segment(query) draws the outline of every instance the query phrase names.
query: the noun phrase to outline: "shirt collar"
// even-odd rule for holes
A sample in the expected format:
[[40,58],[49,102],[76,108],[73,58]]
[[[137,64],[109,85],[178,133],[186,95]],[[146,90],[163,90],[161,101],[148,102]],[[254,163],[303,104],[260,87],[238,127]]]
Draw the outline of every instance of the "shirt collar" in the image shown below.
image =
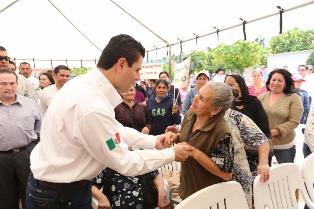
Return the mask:
[[[16,95],[16,99],[15,100],[11,105],[15,104],[19,104],[22,105],[22,101],[20,96],[18,95]],[[3,103],[0,99],[0,104],[4,104]]]
[[103,73],[101,73],[100,69],[94,68],[96,69],[92,69],[90,73],[93,78],[97,83],[97,84],[102,91],[108,99],[111,104],[115,107],[121,103],[123,102],[122,98],[115,88],[114,87]]

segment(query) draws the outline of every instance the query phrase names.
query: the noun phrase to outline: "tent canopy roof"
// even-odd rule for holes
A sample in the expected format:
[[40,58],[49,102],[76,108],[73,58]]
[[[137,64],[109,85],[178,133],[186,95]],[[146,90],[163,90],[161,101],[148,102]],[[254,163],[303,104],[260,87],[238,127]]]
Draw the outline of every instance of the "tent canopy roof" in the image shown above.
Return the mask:
[[[94,59],[99,57],[100,52],[112,36],[123,33],[129,34],[138,40],[149,50],[166,45],[164,42],[133,19],[109,0],[49,0],[24,0],[17,2],[0,14],[0,20],[2,24],[1,41],[0,45],[6,47],[10,56],[19,58],[70,59]],[[161,0],[157,1],[149,0],[113,0],[119,5],[169,43],[175,43],[179,40],[183,40],[214,31],[213,27],[224,28],[241,23],[240,17],[247,21],[260,17],[278,12],[277,6],[284,8],[289,8],[309,2],[313,4],[314,0],[267,0],[263,1],[257,0],[246,0],[230,1],[226,0],[214,1],[195,0],[191,1],[173,0]],[[293,27],[308,28],[313,28],[313,18],[314,4],[284,13],[284,31]],[[257,36],[270,37],[278,34],[279,30],[279,15],[246,25],[248,40],[254,40]],[[243,38],[242,26],[220,33],[220,41],[230,43]],[[217,45],[217,37],[213,35],[198,40],[198,48]],[[78,29],[96,45],[99,49],[92,44],[67,21],[56,8],[60,10]],[[183,50],[191,50],[197,46],[194,40],[183,44]],[[2,0],[0,4],[0,10],[9,4],[14,0]],[[173,46],[174,53],[179,53],[179,46]],[[158,51],[158,53],[167,53],[163,50]]]

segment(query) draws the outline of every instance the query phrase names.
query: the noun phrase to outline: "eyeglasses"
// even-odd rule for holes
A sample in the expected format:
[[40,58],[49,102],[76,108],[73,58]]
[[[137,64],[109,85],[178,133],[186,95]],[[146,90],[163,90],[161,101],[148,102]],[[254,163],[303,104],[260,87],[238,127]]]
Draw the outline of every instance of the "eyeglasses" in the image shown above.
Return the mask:
[[0,56],[0,62],[2,60],[9,61],[10,59],[10,57],[6,56]]

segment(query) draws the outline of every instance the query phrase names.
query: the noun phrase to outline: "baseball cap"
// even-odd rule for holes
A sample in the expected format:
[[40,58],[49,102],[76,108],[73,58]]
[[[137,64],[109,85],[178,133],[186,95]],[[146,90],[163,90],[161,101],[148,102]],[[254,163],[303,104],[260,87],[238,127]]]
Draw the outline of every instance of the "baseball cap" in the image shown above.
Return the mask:
[[209,79],[207,80],[210,80],[210,76],[208,72],[206,71],[201,71],[197,74],[196,78],[197,80],[199,76],[204,75]]
[[291,77],[293,81],[305,81],[305,79],[300,75],[302,74],[297,73],[295,75],[294,73]]

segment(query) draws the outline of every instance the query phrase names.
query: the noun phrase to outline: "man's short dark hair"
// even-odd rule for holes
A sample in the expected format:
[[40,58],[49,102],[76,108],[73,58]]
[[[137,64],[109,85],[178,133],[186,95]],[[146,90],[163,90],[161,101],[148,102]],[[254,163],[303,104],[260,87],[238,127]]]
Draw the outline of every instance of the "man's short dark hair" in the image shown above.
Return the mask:
[[18,82],[18,79],[17,74],[13,71],[9,69],[11,68],[7,67],[5,68],[1,68],[0,73],[1,74],[13,74],[16,78],[16,82]]
[[0,46],[0,51],[8,51],[4,48],[6,47]]
[[120,34],[111,38],[111,39],[107,45],[102,52],[102,53],[97,64],[97,67],[107,70],[114,66],[117,62],[122,57],[126,59],[128,63],[128,66],[131,67],[139,58],[140,55],[144,58],[145,54],[145,50],[141,43],[137,41],[132,37],[128,35],[124,34]]
[[221,71],[223,71],[225,74],[225,69],[220,67],[221,68],[218,68],[215,72],[215,74],[217,74]]
[[22,62],[19,64],[19,68],[21,65],[27,65],[31,66],[30,63],[26,62]]
[[54,74],[57,75],[58,74],[60,70],[67,70],[71,73],[70,67],[69,69],[67,66],[63,65],[59,65],[55,67],[54,70]]

